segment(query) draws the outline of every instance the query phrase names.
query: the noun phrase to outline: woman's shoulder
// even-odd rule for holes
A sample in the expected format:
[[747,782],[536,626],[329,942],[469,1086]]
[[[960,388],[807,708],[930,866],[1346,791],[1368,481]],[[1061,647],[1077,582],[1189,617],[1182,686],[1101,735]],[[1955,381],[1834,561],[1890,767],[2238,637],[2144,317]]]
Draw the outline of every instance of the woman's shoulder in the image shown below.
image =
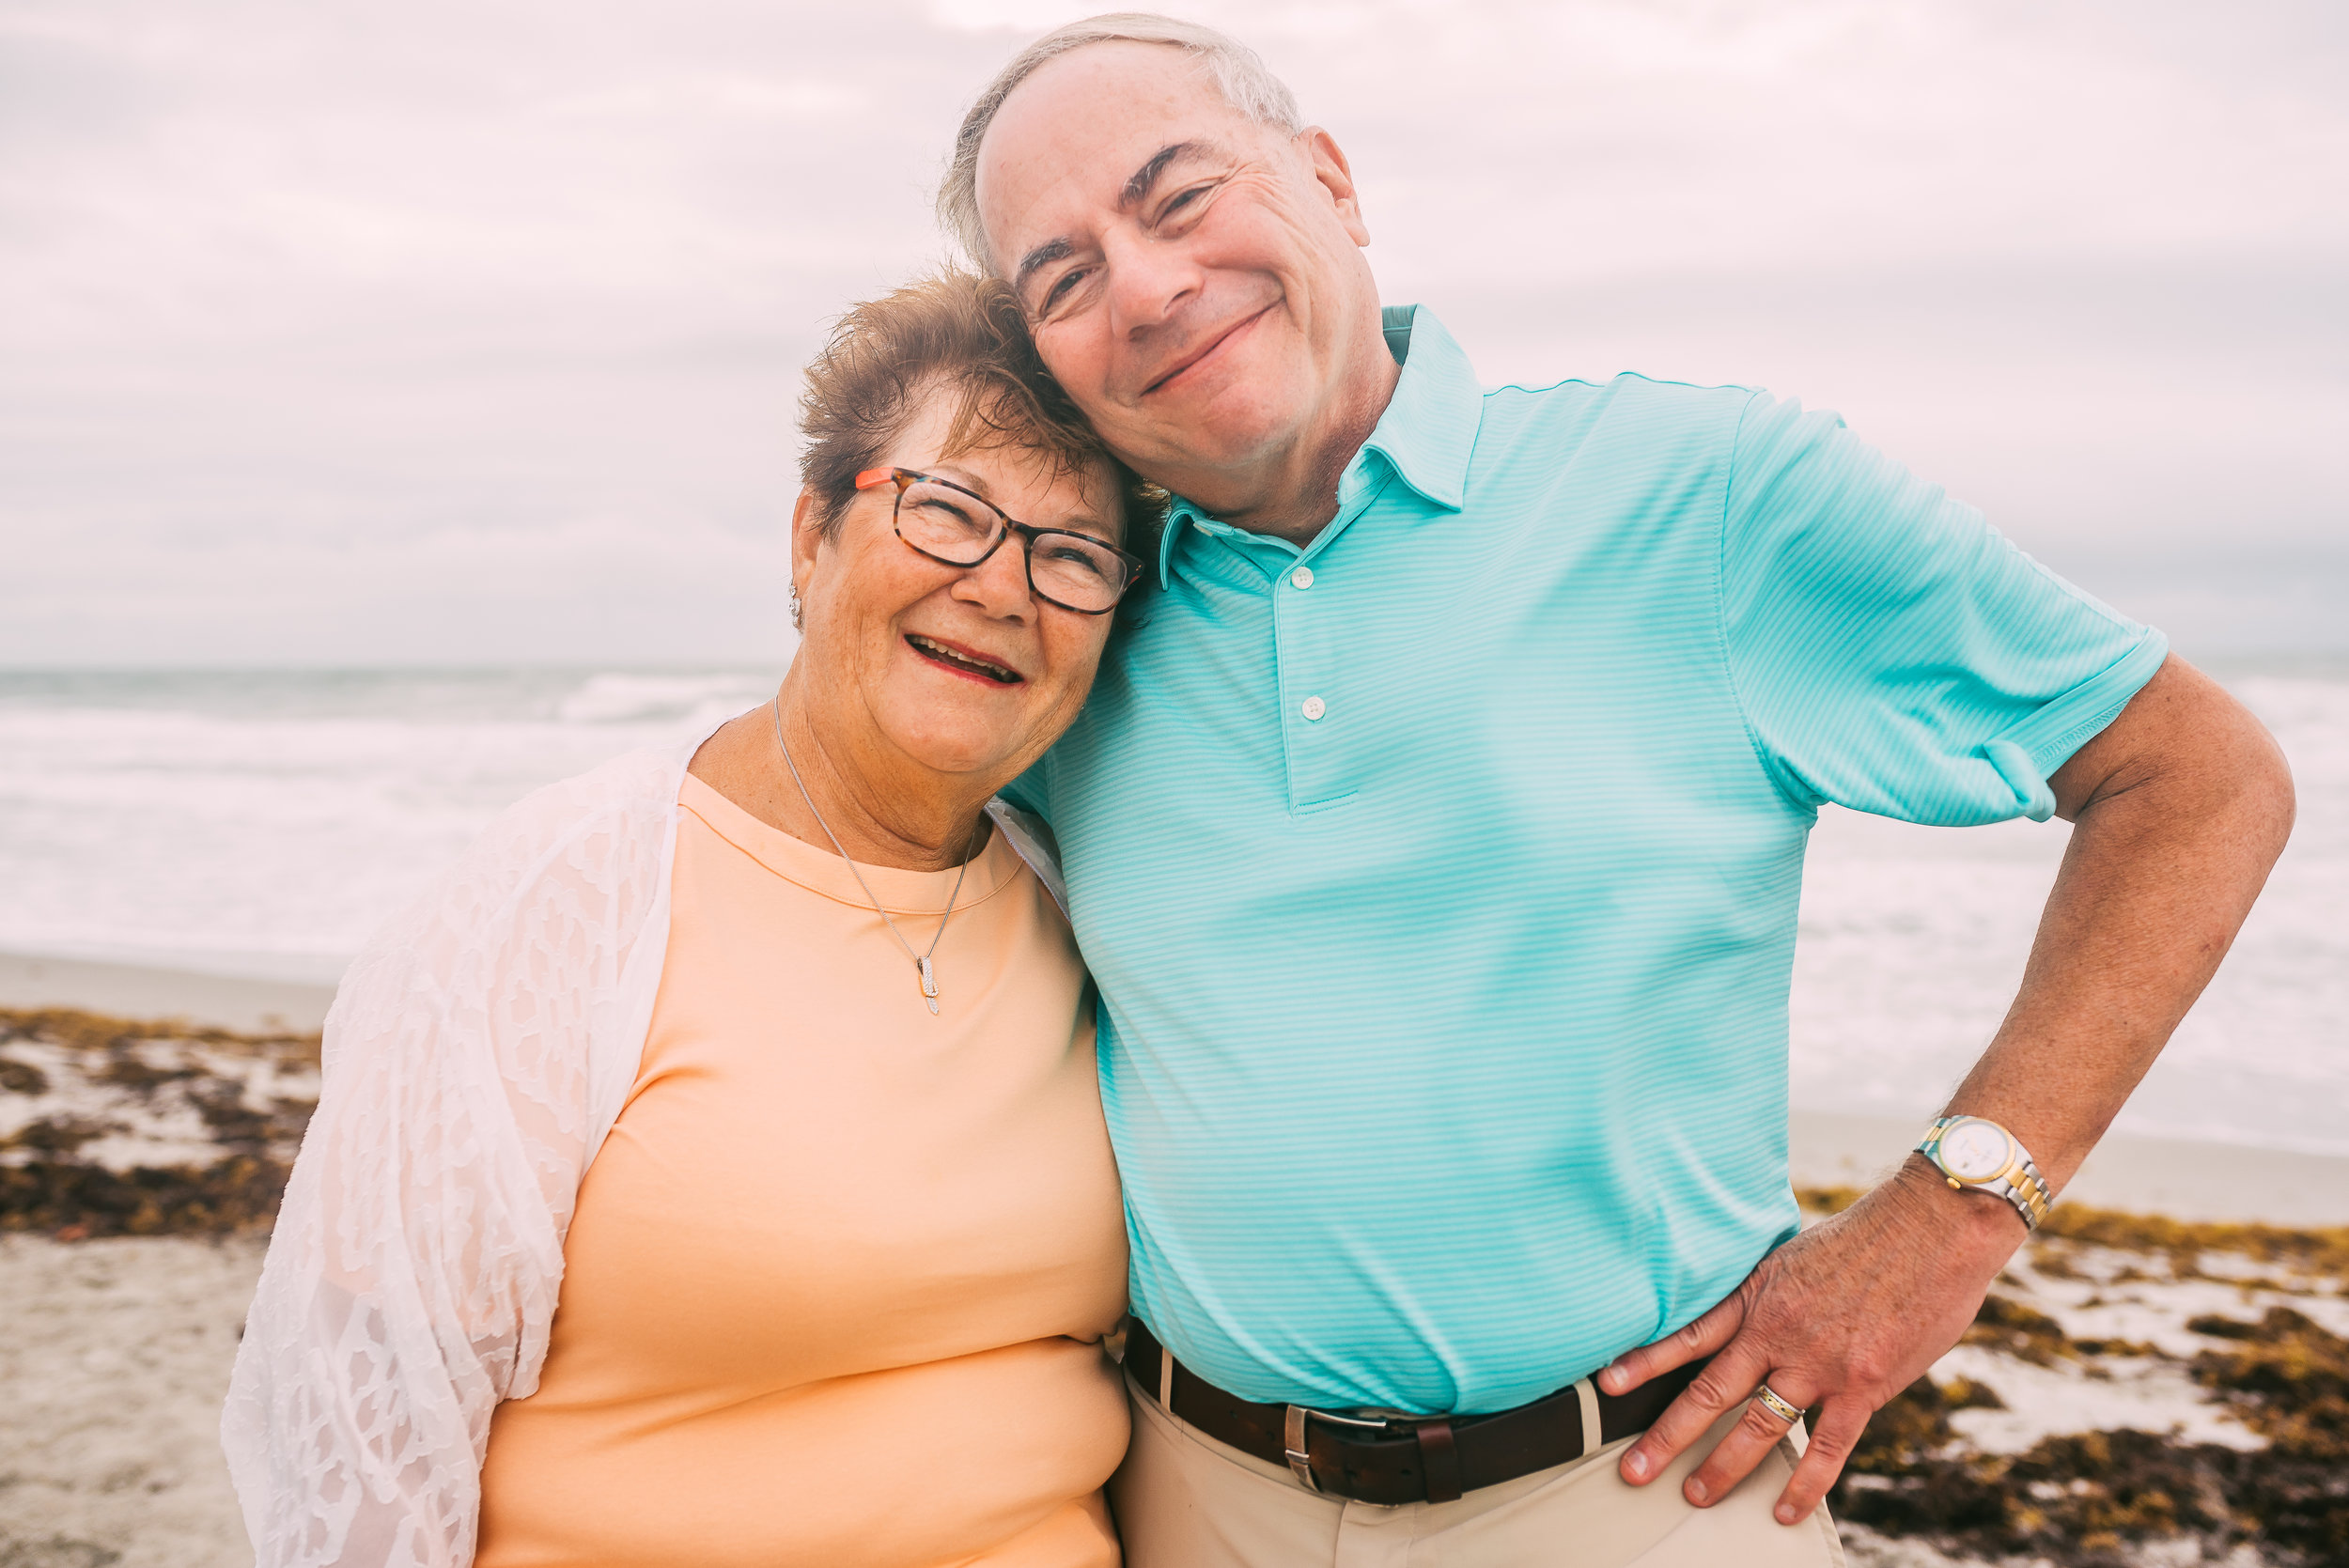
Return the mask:
[[645,749],[622,754],[580,774],[539,788],[503,811],[409,908],[379,930],[347,973],[338,1002],[386,983],[402,989],[416,979],[418,961],[443,985],[456,980],[463,954],[510,946],[499,935],[544,934],[557,924],[568,932],[567,943],[599,951],[625,944],[655,904],[686,752]]
[[642,748],[615,757],[586,771],[535,790],[498,815],[474,842],[459,866],[475,879],[510,886],[534,876],[556,872],[593,873],[599,864],[626,865],[661,847],[684,768],[683,755]]
[[648,813],[663,818],[676,800],[689,752],[677,749],[641,748],[621,754],[583,772],[537,789],[502,812],[485,831],[482,841],[509,841],[522,848],[543,847],[564,838],[600,828],[616,817]]

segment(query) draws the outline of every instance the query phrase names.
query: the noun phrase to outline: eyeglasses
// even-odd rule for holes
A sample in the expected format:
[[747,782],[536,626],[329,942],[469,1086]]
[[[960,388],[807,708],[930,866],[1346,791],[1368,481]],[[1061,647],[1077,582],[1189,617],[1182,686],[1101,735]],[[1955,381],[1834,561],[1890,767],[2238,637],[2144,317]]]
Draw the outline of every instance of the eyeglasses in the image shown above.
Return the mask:
[[1094,615],[1110,613],[1138,578],[1144,562],[1092,536],[1071,530],[1033,526],[1019,522],[976,493],[950,481],[902,468],[879,468],[859,473],[854,483],[858,490],[895,485],[894,529],[902,541],[920,553],[945,564],[968,567],[982,564],[1015,533],[1024,541],[1029,585],[1037,597],[1061,608]]

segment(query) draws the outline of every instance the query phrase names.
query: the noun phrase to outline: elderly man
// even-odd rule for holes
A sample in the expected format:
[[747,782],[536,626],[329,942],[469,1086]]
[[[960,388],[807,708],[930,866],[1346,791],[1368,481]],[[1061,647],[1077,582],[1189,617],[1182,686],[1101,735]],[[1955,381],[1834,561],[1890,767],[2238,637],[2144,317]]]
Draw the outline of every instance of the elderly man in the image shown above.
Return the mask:
[[[940,207],[974,256],[1017,287],[1046,362],[1116,451],[1177,497],[1160,554],[1162,584],[1078,724],[1018,790],[1058,831],[1077,929],[1103,994],[1102,1078],[1132,1234],[1134,1446],[1112,1495],[1135,1565],[1819,1563],[1841,1556],[1820,1503],[1870,1415],[1956,1340],[1995,1276],[2121,1106],[2224,953],[2290,829],[2289,775],[2258,722],[2149,631],[2053,578],[1959,505],[1815,414],[1751,391],[1617,379],[1488,392],[1426,308],[1380,310],[1357,185],[1340,147],[1232,39],[1163,18],[1113,15],[1061,29],[1012,61],[966,120]],[[1917,1154],[1845,1214],[1801,1233],[1786,1172],[1786,1001],[1806,834],[1822,801],[1937,825],[2061,815],[2076,826],[2018,1000]]]

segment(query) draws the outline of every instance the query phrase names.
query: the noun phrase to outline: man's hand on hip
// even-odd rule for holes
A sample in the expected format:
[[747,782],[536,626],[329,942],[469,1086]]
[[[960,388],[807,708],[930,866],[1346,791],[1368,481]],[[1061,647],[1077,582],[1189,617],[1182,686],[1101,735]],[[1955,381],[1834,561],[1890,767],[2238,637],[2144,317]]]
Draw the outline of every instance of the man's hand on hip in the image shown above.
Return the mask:
[[[1625,1480],[1642,1485],[1763,1384],[1797,1408],[1820,1407],[1818,1424],[1774,1512],[1784,1525],[1808,1517],[1832,1486],[1871,1416],[1955,1343],[1981,1306],[1989,1284],[2028,1233],[2006,1203],[1953,1191],[1914,1157],[1902,1172],[1844,1211],[1770,1253],[1728,1298],[1663,1341],[1626,1353],[1597,1375],[1598,1387],[1613,1395],[1709,1354],[1712,1362],[1618,1462]],[[1786,1434],[1789,1422],[1756,1402],[1684,1484],[1688,1501],[1703,1507],[1726,1496]]]
[[[2053,1191],[2064,1188],[2217,966],[2289,834],[2295,805],[2288,768],[2263,726],[2213,682],[2172,657],[2114,720],[2048,778],[2058,814],[2075,825],[2015,1001],[1990,1046],[1948,1104],[1948,1110],[1998,1120],[2030,1148]],[[1598,1375],[1601,1389],[1615,1393],[1710,1353],[1715,1359],[1622,1459],[1624,1479],[1643,1484],[1730,1407],[1764,1385],[1797,1408],[1820,1408],[1818,1428],[1777,1506],[1782,1523],[1805,1518],[1830,1488],[1870,1417],[1958,1339],[2026,1230],[2016,1211],[1996,1197],[1951,1191],[1921,1157],[1911,1156],[1899,1173],[1845,1212],[1772,1252],[1731,1296],[1670,1338],[1627,1354]],[[1725,1495],[1787,1429],[1788,1420],[1757,1404],[1688,1479],[1688,1497],[1701,1505]]]

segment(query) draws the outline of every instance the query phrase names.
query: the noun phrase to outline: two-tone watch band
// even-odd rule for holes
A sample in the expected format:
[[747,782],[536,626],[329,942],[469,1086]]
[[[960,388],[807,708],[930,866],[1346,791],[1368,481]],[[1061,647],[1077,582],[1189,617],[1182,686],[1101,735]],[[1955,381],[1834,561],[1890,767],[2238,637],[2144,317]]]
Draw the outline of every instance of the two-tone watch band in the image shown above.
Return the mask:
[[1915,1149],[1937,1166],[1952,1188],[1982,1190],[2001,1197],[2013,1205],[2030,1229],[2035,1230],[2053,1202],[2049,1187],[2020,1141],[1999,1124],[1982,1117],[1952,1115],[1936,1119]]

